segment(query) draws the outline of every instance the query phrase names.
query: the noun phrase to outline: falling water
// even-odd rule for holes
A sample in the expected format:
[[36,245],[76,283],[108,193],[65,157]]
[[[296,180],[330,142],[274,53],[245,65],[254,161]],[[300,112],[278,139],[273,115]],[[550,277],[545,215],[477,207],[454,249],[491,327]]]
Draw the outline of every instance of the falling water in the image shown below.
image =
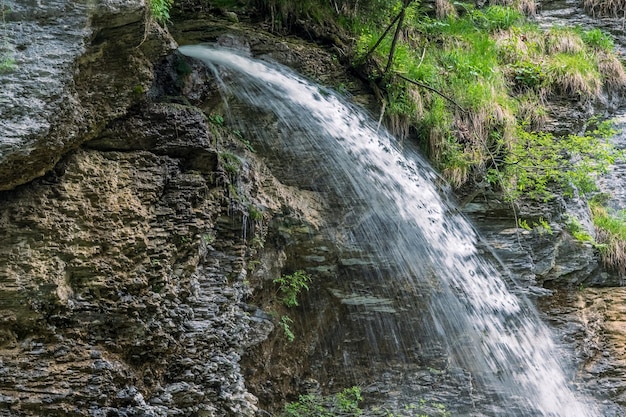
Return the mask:
[[[355,332],[347,327],[333,333],[339,338],[329,342],[327,354],[340,360],[348,373],[364,368],[384,379],[395,364],[405,371],[429,351],[443,351],[445,361],[436,365],[443,369],[460,369],[472,388],[453,393],[466,408],[456,410],[460,415],[477,415],[590,417],[601,414],[578,393],[574,393],[550,333],[527,300],[511,291],[513,287],[485,254],[475,230],[438,189],[442,181],[423,159],[416,154],[407,155],[396,146],[394,139],[366,114],[331,91],[310,82],[279,65],[249,58],[237,52],[205,46],[184,46],[179,49],[183,54],[202,60],[219,74],[218,69],[233,74],[222,82],[225,93],[250,106],[274,115],[274,125],[282,134],[263,135],[261,119],[249,122],[265,146],[290,157],[291,170],[307,180],[309,188],[338,200],[342,213],[335,226],[341,229],[341,240],[353,259],[343,262],[347,272],[331,291],[345,306],[361,313],[360,319],[352,320],[362,327],[359,348],[372,363],[363,365],[348,340]],[[337,322],[337,327],[346,326],[347,318]]]

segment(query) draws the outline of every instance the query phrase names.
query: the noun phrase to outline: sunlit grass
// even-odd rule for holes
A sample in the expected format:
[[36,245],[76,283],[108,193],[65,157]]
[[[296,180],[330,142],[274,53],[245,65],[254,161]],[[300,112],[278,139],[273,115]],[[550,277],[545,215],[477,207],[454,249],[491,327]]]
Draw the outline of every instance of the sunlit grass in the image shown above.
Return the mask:
[[[626,76],[623,65],[614,53],[610,36],[599,30],[587,30],[577,27],[555,27],[545,31],[526,19],[520,6],[494,5],[481,9],[464,3],[455,13],[443,13],[440,18],[413,13],[396,51],[391,71],[422,84],[421,86],[393,77],[387,80],[387,99],[385,111],[389,125],[395,133],[404,136],[410,131],[409,126],[415,126],[424,149],[435,165],[453,185],[460,186],[470,178],[473,172],[483,172],[494,167],[514,145],[518,131],[535,132],[544,128],[548,120],[547,102],[555,98],[570,100],[574,102],[600,102],[606,88],[622,92],[626,87]],[[384,27],[368,27],[358,41],[361,56],[371,49],[382,34]],[[380,68],[385,68],[391,47],[391,35],[380,43],[374,54]]]
[[623,275],[626,273],[626,213],[622,211],[615,213],[610,213],[607,208],[597,203],[591,204],[593,222],[596,229],[596,240],[602,256],[603,263],[608,267],[617,271]]

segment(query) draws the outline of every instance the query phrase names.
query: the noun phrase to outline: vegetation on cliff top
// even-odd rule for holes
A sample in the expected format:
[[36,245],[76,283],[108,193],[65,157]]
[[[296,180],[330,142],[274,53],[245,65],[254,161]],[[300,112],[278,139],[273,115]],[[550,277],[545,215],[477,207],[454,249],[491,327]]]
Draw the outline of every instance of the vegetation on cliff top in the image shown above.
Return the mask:
[[[214,0],[206,2],[216,7],[251,6],[269,18],[272,31],[287,33],[303,25],[316,28],[316,33],[333,33],[326,37],[372,85],[381,101],[381,112],[391,130],[399,136],[415,138],[433,163],[453,186],[460,187],[469,182],[488,184],[500,189],[511,202],[522,196],[543,200],[550,199],[555,188],[570,194],[575,189],[583,193],[595,190],[595,178],[620,156],[606,141],[611,130],[603,124],[582,135],[559,135],[545,131],[551,119],[551,105],[555,102],[568,103],[570,107],[589,108],[588,104],[605,102],[608,94],[623,94],[626,90],[626,72],[614,49],[612,37],[601,30],[576,27],[554,27],[544,30],[526,16],[536,11],[531,0],[519,0],[503,6],[493,2],[481,9],[470,3],[452,3],[447,0],[426,1],[404,0],[304,0],[296,2],[288,0]],[[597,1],[606,9],[616,2]]]
[[[305,0],[296,2],[287,0],[216,0],[207,2],[217,7],[252,6],[269,18],[271,30],[286,33],[304,25],[315,26],[317,33],[333,33],[328,37],[362,75],[370,80],[381,101],[381,112],[391,130],[399,136],[415,138],[436,167],[453,186],[460,187],[469,182],[482,183],[487,179],[506,192],[510,199],[529,193],[541,199],[549,197],[547,186],[587,185],[616,157],[604,144],[595,149],[603,140],[595,135],[561,137],[543,132],[551,118],[550,103],[559,100],[584,106],[605,101],[607,93],[618,94],[626,92],[626,71],[614,51],[612,37],[598,29],[589,30],[577,27],[554,27],[548,30],[541,29],[525,15],[535,13],[534,2],[526,0],[481,8],[469,3],[451,3],[447,0],[425,1],[403,0]],[[597,164],[586,163],[600,157]]]

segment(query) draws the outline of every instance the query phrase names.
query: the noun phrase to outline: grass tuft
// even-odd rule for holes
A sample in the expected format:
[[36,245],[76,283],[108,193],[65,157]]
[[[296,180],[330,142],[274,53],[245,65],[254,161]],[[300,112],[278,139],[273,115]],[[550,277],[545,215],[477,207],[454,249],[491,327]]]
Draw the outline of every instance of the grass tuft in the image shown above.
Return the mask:
[[595,17],[605,16],[610,17],[623,17],[626,9],[626,0],[583,0],[583,6],[587,13]]
[[596,228],[596,241],[600,250],[603,262],[605,266],[618,272],[622,276],[626,276],[626,214],[622,211],[615,214],[609,213],[607,208],[594,202],[591,206],[593,221]]

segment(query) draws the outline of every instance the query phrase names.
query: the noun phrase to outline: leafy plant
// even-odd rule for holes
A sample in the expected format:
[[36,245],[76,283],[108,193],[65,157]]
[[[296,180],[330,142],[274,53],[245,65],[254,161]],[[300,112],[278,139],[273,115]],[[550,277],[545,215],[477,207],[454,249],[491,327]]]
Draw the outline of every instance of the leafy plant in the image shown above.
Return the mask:
[[569,215],[565,223],[565,227],[568,232],[577,240],[583,242],[589,242],[595,244],[595,240],[587,230],[583,226],[578,219]]
[[518,87],[522,89],[528,88],[532,89],[541,86],[546,80],[546,75],[541,65],[528,61],[522,61],[511,66],[514,73],[514,79]]
[[283,315],[278,323],[278,324],[282,329],[289,342],[293,342],[295,339],[295,335],[291,329],[289,325],[293,323],[293,321],[289,316],[285,315]]
[[170,12],[169,14],[170,9],[173,4],[174,0],[149,0],[149,4],[151,13],[157,22],[163,25],[168,21],[170,17]]
[[218,126],[223,126],[225,120],[223,116],[219,114],[212,114],[210,115],[209,116],[209,121],[215,125]]
[[363,400],[360,388],[356,387],[347,388],[334,395],[328,396],[324,396],[313,394],[300,395],[298,401],[292,402],[285,405],[284,410],[280,415],[282,417],[354,417],[362,415],[363,411],[359,406],[359,402]]
[[291,274],[282,276],[273,280],[274,283],[279,285],[278,289],[282,296],[281,301],[287,307],[294,307],[299,305],[297,298],[303,289],[308,291],[309,287],[308,285],[311,281],[311,279],[303,270],[299,270]]
[[622,153],[616,150],[607,140],[612,131],[609,123],[604,122],[595,130],[585,135],[570,135],[560,138],[547,133],[528,132],[518,127],[517,140],[502,160],[495,161],[498,165],[488,171],[487,179],[501,186],[510,200],[515,200],[523,195],[539,200],[547,201],[553,197],[552,187],[558,187],[565,190],[565,193],[571,195],[575,189],[584,194],[596,190],[595,180],[598,175],[604,173],[615,160],[622,157]]

